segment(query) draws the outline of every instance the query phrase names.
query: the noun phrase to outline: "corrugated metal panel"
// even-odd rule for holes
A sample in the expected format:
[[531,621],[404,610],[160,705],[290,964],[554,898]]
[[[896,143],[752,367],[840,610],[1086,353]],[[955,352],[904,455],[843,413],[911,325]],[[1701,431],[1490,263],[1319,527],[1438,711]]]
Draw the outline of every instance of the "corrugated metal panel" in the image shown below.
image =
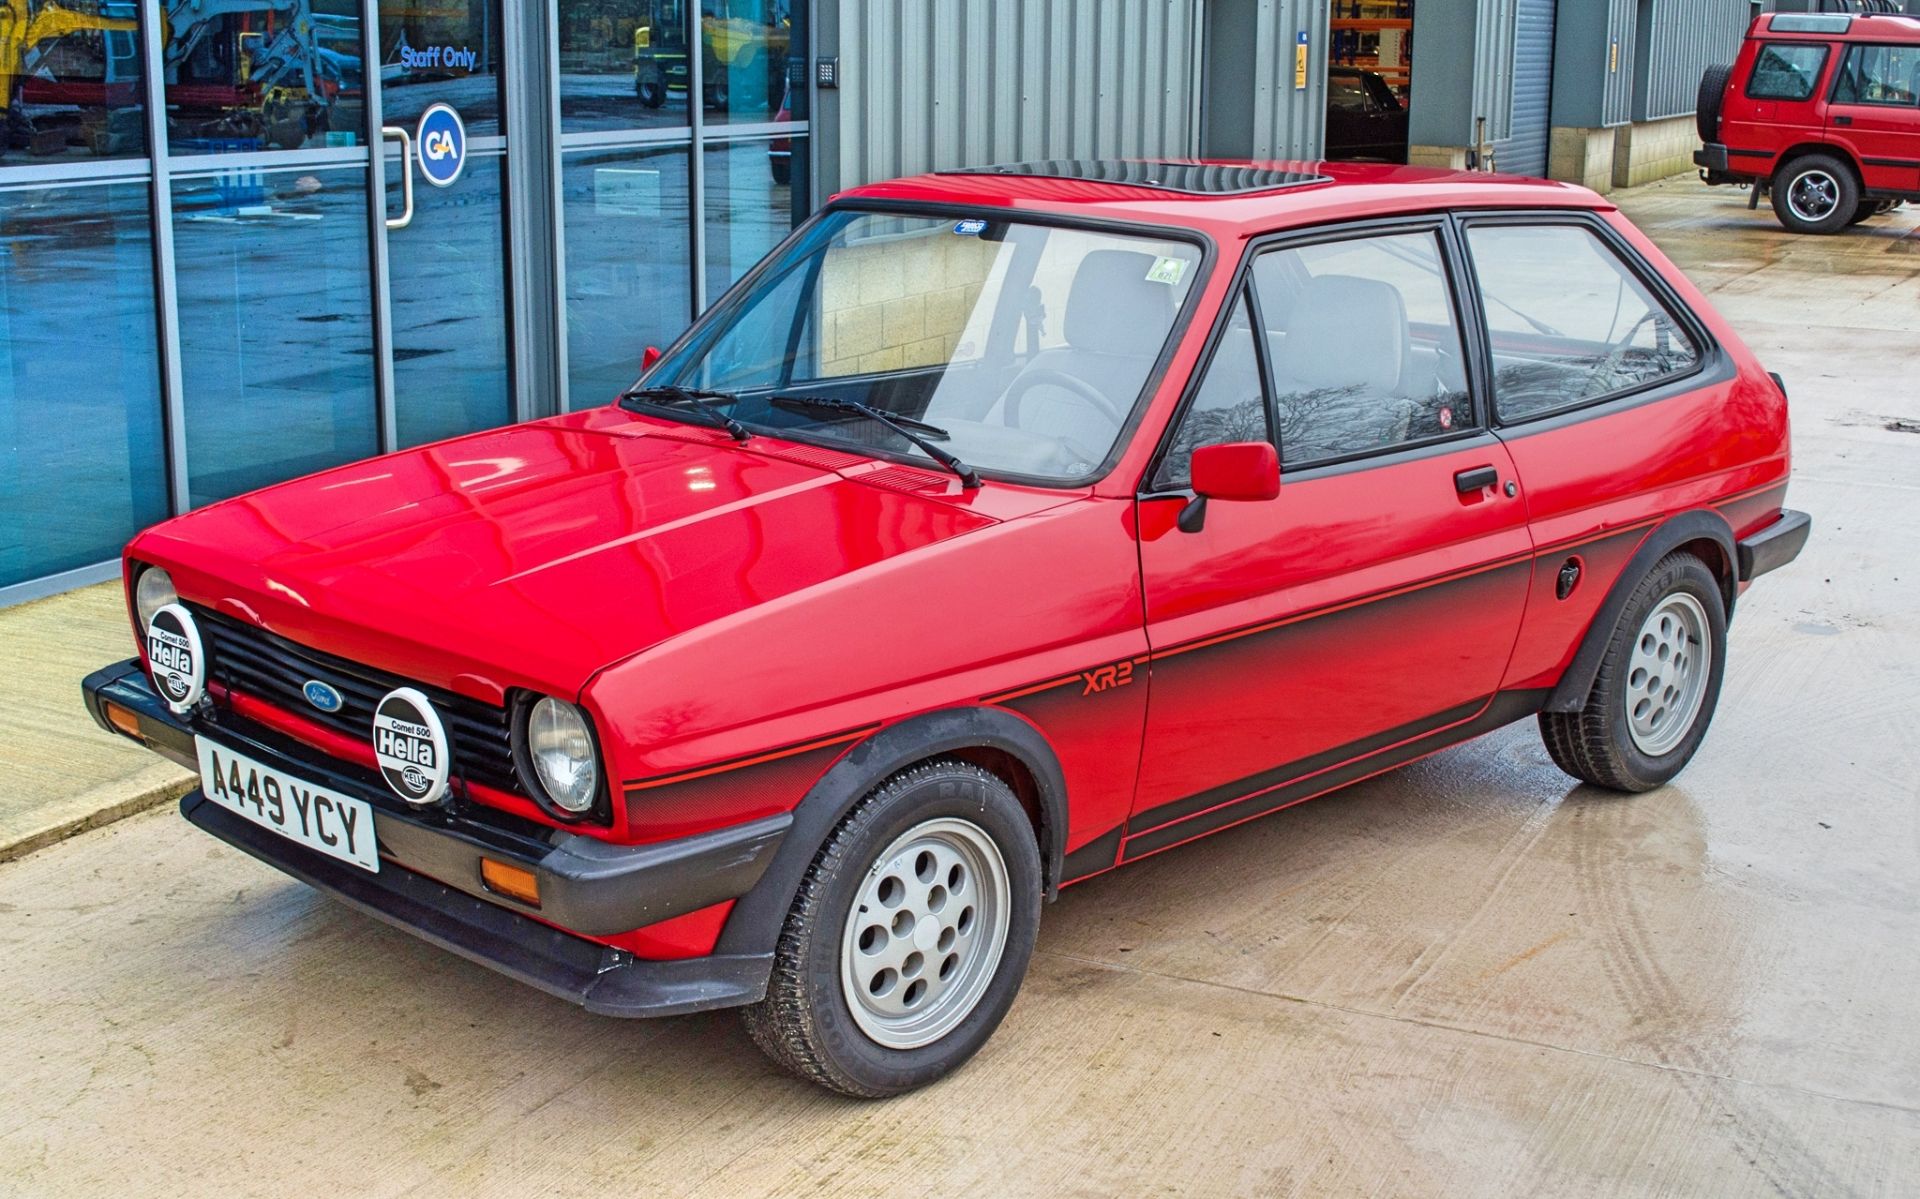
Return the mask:
[[1700,78],[1707,65],[1732,62],[1740,47],[1753,12],[1749,0],[1644,0],[1640,8],[1636,52],[1636,92],[1633,108],[1634,120],[1651,120],[1687,115],[1695,111]]
[[[1475,39],[1473,78],[1473,111],[1476,118],[1485,117],[1485,130],[1477,128],[1469,134],[1470,139],[1483,136],[1489,143],[1499,143],[1510,138],[1514,95],[1514,78],[1516,18],[1516,0],[1480,0]],[[1418,28],[1416,15],[1414,58],[1417,66],[1419,58]]]
[[839,186],[952,167],[1053,158],[1180,156],[1194,153],[1198,0],[839,0],[840,91]]
[[[1327,61],[1329,33],[1327,0],[1261,0],[1254,32],[1256,51],[1254,106],[1254,158],[1309,159],[1319,157],[1324,137]],[[1301,32],[1308,36],[1307,87],[1296,90],[1296,49]],[[1234,36],[1234,31],[1214,28],[1209,36]]]
[[1547,169],[1556,0],[1517,0],[1515,29],[1511,127],[1509,139],[1496,147],[1495,161],[1500,172],[1543,177]]
[[1602,125],[1612,126],[1629,123],[1632,118],[1635,72],[1634,63],[1638,0],[1606,0],[1608,20],[1605,52],[1608,56],[1604,68],[1601,102]]

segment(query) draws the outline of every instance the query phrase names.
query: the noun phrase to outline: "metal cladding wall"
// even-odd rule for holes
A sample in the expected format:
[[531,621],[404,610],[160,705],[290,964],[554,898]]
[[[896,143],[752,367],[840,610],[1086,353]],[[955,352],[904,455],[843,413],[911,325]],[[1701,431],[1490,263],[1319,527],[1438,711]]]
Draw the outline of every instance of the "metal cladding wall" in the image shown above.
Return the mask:
[[1636,37],[1636,86],[1632,114],[1634,120],[1653,120],[1687,115],[1695,112],[1699,83],[1705,67],[1717,63],[1731,63],[1741,44],[1753,13],[1749,0],[1643,0]]
[[[1253,107],[1254,158],[1313,159],[1321,154],[1324,139],[1329,11],[1327,0],[1260,0],[1252,32],[1255,56],[1255,87],[1249,100]],[[1308,58],[1305,88],[1295,88],[1297,46],[1302,32],[1307,34]],[[1236,38],[1246,34],[1216,22],[1208,30],[1209,39]]]
[[1051,158],[1182,156],[1195,153],[1200,0],[838,0],[835,24],[841,79],[838,91],[819,94],[822,117],[837,118],[837,152],[822,163],[822,191],[936,169]]
[[1557,127],[1592,128],[1623,125],[1632,120],[1637,0],[1577,0],[1559,5],[1556,20],[1551,123]]

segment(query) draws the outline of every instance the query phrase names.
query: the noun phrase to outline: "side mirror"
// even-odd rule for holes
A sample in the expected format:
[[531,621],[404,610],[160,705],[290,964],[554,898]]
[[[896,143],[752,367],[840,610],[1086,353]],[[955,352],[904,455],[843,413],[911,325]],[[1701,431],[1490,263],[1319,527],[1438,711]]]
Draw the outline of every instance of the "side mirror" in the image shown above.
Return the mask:
[[1177,526],[1184,532],[1199,532],[1204,526],[1208,501],[1246,502],[1269,501],[1277,498],[1280,490],[1280,474],[1278,457],[1274,447],[1265,441],[1209,445],[1196,448],[1191,455],[1190,477],[1195,496],[1180,513]]
[[643,352],[641,368],[643,373],[651,369],[663,356],[662,350],[656,346],[648,345]]

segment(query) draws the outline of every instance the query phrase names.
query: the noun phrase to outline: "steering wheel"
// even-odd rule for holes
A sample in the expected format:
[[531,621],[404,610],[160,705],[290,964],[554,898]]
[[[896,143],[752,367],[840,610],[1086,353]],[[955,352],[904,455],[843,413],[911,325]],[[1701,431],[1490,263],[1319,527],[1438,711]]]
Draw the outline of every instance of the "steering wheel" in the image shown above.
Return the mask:
[[1015,379],[1003,398],[1004,410],[1003,421],[1009,428],[1021,428],[1020,413],[1021,402],[1028,391],[1038,386],[1051,385],[1073,393],[1106,416],[1117,428],[1125,424],[1125,415],[1111,399],[1087,382],[1061,370],[1044,368],[1023,373]]
[[[1601,393],[1588,390],[1588,394],[1602,394],[1613,389],[1615,385],[1613,377],[1631,348],[1631,343],[1640,330],[1662,318],[1660,310],[1649,310],[1632,325],[1621,337],[1611,344],[1607,353],[1589,377],[1589,385],[1597,381],[1603,385]],[[1661,331],[1662,351],[1665,351],[1665,334]]]

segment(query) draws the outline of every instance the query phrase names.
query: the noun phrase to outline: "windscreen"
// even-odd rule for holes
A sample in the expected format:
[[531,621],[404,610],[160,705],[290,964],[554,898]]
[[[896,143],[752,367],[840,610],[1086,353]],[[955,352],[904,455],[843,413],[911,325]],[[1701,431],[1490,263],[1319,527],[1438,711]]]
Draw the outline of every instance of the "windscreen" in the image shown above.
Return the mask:
[[1201,251],[1190,242],[1012,220],[842,211],[821,217],[776,259],[722,301],[713,321],[645,378],[646,386],[694,389],[747,429],[909,457],[928,457],[911,439],[868,414],[810,401],[851,401],[912,422],[913,431],[979,471],[1062,486],[1091,479],[1106,461],[1137,403],[1198,275]]

